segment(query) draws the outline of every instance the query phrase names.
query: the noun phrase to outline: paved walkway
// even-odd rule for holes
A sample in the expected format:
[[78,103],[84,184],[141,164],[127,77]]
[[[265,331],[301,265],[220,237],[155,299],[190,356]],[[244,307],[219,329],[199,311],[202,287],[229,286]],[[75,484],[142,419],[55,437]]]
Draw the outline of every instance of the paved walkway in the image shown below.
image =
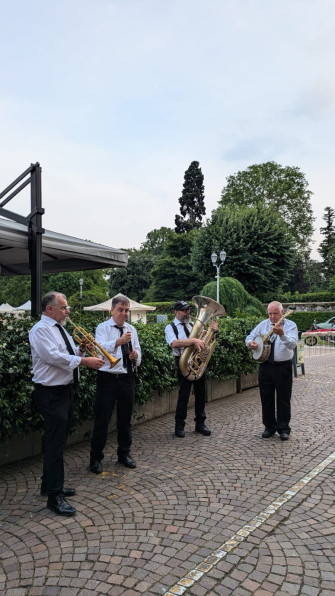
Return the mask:
[[46,499],[39,497],[40,457],[1,468],[0,565],[0,594],[7,596],[89,596],[105,594],[119,596],[186,594],[199,596],[208,595],[260,596],[305,594],[310,596],[335,594],[335,473],[334,399],[335,349],[328,355],[306,357],[306,375],[294,380],[292,431],[290,441],[281,442],[278,435],[266,440],[261,439],[262,426],[258,390],[254,389],[207,405],[207,421],[213,432],[210,438],[193,433],[193,416],[189,415],[185,440],[173,437],[173,414],[135,427],[132,454],[138,465],[137,470],[127,470],[115,463],[115,435],[110,435],[102,475],[96,476],[87,471],[89,444],[81,444],[66,450],[66,473],[68,485],[77,487],[77,496],[71,500],[78,510],[74,518],[64,519],[45,509]]

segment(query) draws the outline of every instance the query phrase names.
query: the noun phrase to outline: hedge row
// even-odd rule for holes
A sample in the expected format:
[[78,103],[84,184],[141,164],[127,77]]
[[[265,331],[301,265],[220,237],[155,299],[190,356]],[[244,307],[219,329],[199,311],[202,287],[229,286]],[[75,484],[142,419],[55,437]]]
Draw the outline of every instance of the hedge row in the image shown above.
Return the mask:
[[311,329],[311,327],[315,319],[318,324],[326,321],[335,315],[335,311],[330,312],[328,311],[317,312],[297,312],[293,314],[290,318],[297,324],[298,330],[303,332]]
[[287,303],[292,302],[292,303],[309,302],[335,302],[335,293],[331,291],[325,291],[321,292],[317,292],[301,294],[297,292],[294,293],[288,292],[278,296],[276,299],[283,303]]
[[[24,435],[32,430],[42,430],[42,418],[33,405],[32,397],[33,391],[31,360],[28,333],[34,322],[30,319],[15,319],[11,317],[0,316],[0,376],[1,380],[0,393],[0,442],[14,435]],[[137,387],[136,398],[137,403],[141,404],[153,399],[155,390],[161,393],[176,386],[176,382],[172,350],[165,344],[164,323],[148,325],[137,325],[142,352],[142,364],[139,371],[141,382]],[[244,343],[244,338],[257,322],[256,317],[232,318],[227,316],[219,320],[219,330],[216,347],[208,368],[208,376],[212,378],[225,379],[237,377],[243,372],[251,372],[256,369],[256,365]],[[95,395],[95,372],[83,366],[80,370],[80,382],[78,387],[73,428],[85,421],[93,418],[93,406]],[[89,317],[80,323],[93,335],[97,324],[101,321],[101,317]]]

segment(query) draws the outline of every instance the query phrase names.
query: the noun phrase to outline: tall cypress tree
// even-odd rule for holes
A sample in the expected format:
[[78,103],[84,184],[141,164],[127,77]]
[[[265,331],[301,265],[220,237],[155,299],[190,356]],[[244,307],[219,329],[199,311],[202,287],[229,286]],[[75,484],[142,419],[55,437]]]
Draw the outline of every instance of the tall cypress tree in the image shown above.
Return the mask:
[[193,161],[185,173],[182,195],[179,199],[181,215],[175,215],[175,231],[178,233],[184,233],[200,227],[202,222],[202,217],[206,212],[204,201],[204,177],[197,161]]
[[323,268],[326,281],[329,281],[331,276],[334,274],[334,267],[335,245],[335,210],[330,207],[326,207],[325,212],[323,216],[323,220],[325,221],[326,225],[320,228],[320,233],[324,235],[324,240],[320,244],[318,251],[321,255],[323,259]]

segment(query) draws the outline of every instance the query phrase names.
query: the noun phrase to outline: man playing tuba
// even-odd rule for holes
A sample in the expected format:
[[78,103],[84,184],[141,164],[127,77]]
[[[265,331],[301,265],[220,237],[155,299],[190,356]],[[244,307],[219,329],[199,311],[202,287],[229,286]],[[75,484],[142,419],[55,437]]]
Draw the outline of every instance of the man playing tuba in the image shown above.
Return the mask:
[[[181,438],[185,437],[185,433],[184,428],[187,415],[187,407],[191,390],[192,384],[193,383],[195,398],[195,431],[205,436],[209,436],[212,431],[205,426],[206,415],[205,412],[206,390],[206,376],[205,372],[199,379],[193,381],[189,380],[182,375],[179,366],[180,357],[184,349],[192,345],[200,351],[205,349],[204,341],[196,337],[189,337],[192,329],[192,324],[190,321],[190,307],[188,303],[184,301],[177,301],[174,306],[175,319],[172,323],[167,325],[165,329],[165,335],[167,343],[173,350],[179,386],[178,400],[175,417],[175,436]],[[213,320],[210,325],[211,329],[216,333],[218,329],[217,320]]]

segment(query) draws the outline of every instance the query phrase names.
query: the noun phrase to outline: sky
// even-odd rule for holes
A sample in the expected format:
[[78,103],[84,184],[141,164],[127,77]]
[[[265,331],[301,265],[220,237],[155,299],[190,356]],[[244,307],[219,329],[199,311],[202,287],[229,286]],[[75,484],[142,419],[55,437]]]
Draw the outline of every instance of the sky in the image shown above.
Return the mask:
[[[0,40],[0,192],[33,163],[40,162],[42,169],[43,227],[117,248],[138,248],[151,230],[165,226],[173,228],[186,171],[192,161],[198,161],[204,175],[206,218],[217,206],[227,177],[258,163],[273,161],[281,165],[298,167],[305,176],[312,195],[315,231],[312,258],[319,258],[317,251],[325,206],[335,206],[333,189],[335,185],[335,3],[331,0],[136,0],[0,0],[1,35]],[[25,191],[5,206],[26,216],[30,210],[29,191]]]

